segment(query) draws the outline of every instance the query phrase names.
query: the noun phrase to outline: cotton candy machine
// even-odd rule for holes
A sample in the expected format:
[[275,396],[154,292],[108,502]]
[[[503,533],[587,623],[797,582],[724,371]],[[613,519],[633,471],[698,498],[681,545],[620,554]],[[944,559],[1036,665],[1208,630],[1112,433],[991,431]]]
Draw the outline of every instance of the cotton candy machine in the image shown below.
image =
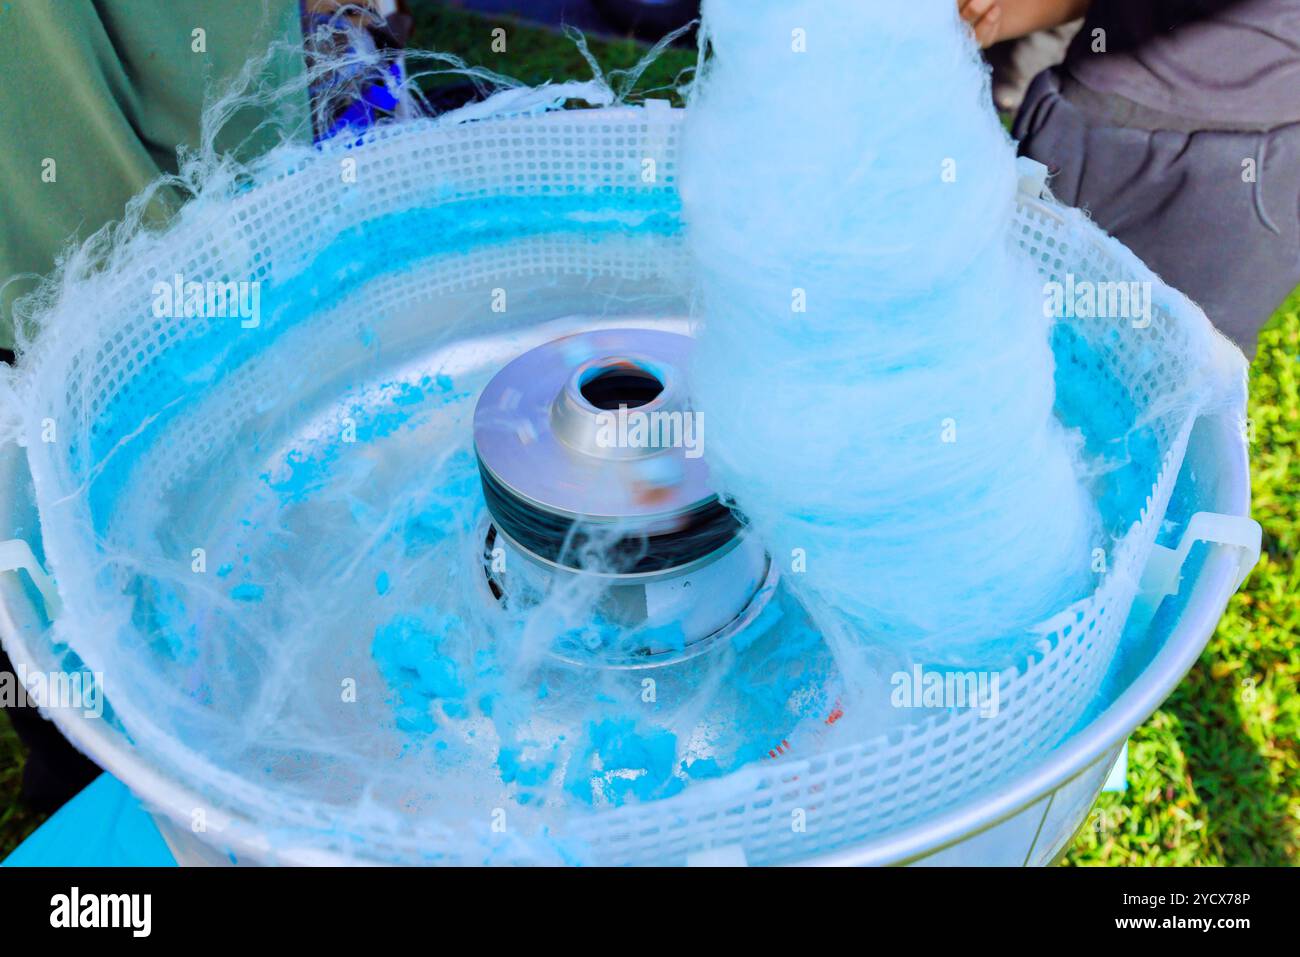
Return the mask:
[[[375,131],[362,143],[299,156],[233,200],[189,209],[146,270],[112,272],[97,280],[95,316],[74,302],[59,306],[14,383],[16,443],[3,448],[3,566],[26,573],[0,576],[0,632],[14,663],[33,671],[84,670],[101,675],[109,706],[102,720],[55,708],[49,714],[68,736],[143,798],[182,862],[241,863],[1050,863],[1081,823],[1127,734],[1158,706],[1195,659],[1258,552],[1258,528],[1249,519],[1243,393],[1213,410],[1161,405],[1166,386],[1233,359],[1197,310],[1083,218],[1045,195],[1042,170],[1026,164],[1011,241],[1044,277],[1153,282],[1152,320],[1139,330],[1119,318],[1068,319],[1054,343],[1060,376],[1083,368],[1108,388],[1060,396],[1061,414],[1093,442],[1144,451],[1114,473],[1145,490],[1141,507],[1117,516],[1093,595],[1046,623],[1034,655],[1003,673],[998,713],[949,709],[877,734],[843,730],[834,669],[811,635],[786,696],[754,720],[760,696],[735,694],[708,713],[679,714],[673,789],[558,811],[526,800],[541,728],[563,724],[565,701],[525,723],[529,738],[502,794],[454,821],[442,813],[425,754],[415,758],[372,634],[392,634],[400,651],[416,627],[390,628],[391,607],[473,593],[495,615],[544,606],[547,593],[601,579],[596,615],[615,627],[579,629],[570,644],[510,645],[502,670],[531,653],[538,669],[561,669],[590,700],[640,692],[651,674],[667,689],[696,687],[717,660],[762,689],[771,678],[772,618],[798,616],[781,589],[784,556],[769,556],[710,485],[705,458],[692,456],[681,371],[689,353],[691,277],[674,182],[681,113],[653,101],[645,106],[413,122]],[[260,316],[158,315],[155,286],[181,274],[188,281],[261,284]],[[456,699],[433,717],[489,756],[509,743],[486,734],[479,702]],[[424,474],[441,476],[442,497],[395,515],[382,494]],[[670,430],[635,439],[633,413],[658,413]],[[465,547],[438,534],[451,523],[473,527]],[[374,529],[396,526],[409,534],[384,546]],[[417,679],[454,685],[449,670]]]
[[620,645],[567,649],[570,658],[611,667],[643,667],[671,663],[702,653],[757,619],[775,591],[776,572],[760,544],[745,535],[737,518],[711,488],[701,446],[702,435],[685,391],[685,367],[692,341],[688,336],[649,329],[595,331],[556,340],[516,358],[490,381],[476,405],[474,435],[479,472],[491,522],[485,534],[485,570],[495,599],[536,602],[555,587],[555,576],[595,575],[608,580],[597,612],[611,624],[607,634]]

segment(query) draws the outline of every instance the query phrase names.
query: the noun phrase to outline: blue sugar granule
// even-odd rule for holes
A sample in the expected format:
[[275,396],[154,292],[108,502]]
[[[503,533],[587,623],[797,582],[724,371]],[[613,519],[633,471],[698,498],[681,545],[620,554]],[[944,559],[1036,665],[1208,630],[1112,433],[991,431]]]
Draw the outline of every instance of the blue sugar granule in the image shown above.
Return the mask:
[[629,796],[642,801],[667,797],[682,790],[686,783],[678,775],[677,736],[665,729],[655,728],[639,731],[633,718],[615,717],[588,722],[585,732],[586,744],[584,753],[572,762],[566,776],[566,791],[581,801],[592,805],[600,796],[613,805],[623,804]]
[[378,595],[383,596],[387,594],[390,588],[390,578],[388,572],[384,571],[378,574],[375,581],[375,587]]
[[234,600],[246,602],[260,602],[264,596],[264,587],[251,583],[243,583],[234,587],[230,592],[230,597]]
[[396,432],[407,424],[412,414],[408,411],[389,410],[378,413],[363,424],[358,425],[356,433],[357,442],[368,443],[377,438],[386,437]]
[[[426,375],[416,384],[408,382],[388,383],[381,387],[391,393],[384,397],[391,407],[377,409],[369,405],[353,404],[348,414],[356,424],[355,441],[363,445],[395,433],[413,422],[416,408],[434,397],[445,403],[451,396],[453,383],[450,377],[441,374],[437,376]],[[261,474],[261,480],[279,496],[282,504],[301,503],[328,484],[346,443],[339,440],[309,453],[298,449],[291,450],[283,459],[283,466],[274,476],[269,472]]]
[[383,387],[393,389],[387,400],[394,408],[367,417],[368,407],[357,406],[352,409],[352,417],[358,421],[356,437],[359,442],[364,443],[391,435],[412,421],[416,408],[432,398],[437,398],[441,406],[456,398],[467,398],[469,393],[455,395],[451,378],[442,374],[435,376],[424,375],[417,384],[408,382],[390,383]]
[[[398,724],[403,730],[430,733],[436,729],[430,706],[436,702],[448,717],[457,718],[469,716],[465,701],[467,690],[458,666],[443,650],[444,632],[436,633],[417,617],[402,613],[376,629],[370,652],[393,695]],[[448,628],[459,627],[459,619],[449,615],[444,622]]]
[[261,476],[264,482],[280,496],[281,502],[285,504],[304,501],[325,485],[329,474],[328,462],[322,459],[310,457],[298,450],[293,450],[284,458],[284,463],[288,468],[288,476],[274,481],[269,473],[265,473]]
[[[518,783],[521,787],[535,787],[545,784],[554,772],[557,765],[553,759],[525,759],[522,755],[522,749],[503,746],[500,750],[497,761],[497,766],[504,784]],[[527,795],[520,795],[521,800],[526,799]]]
[[421,403],[426,399],[425,394],[422,389],[408,383],[404,383],[392,400],[394,404],[401,406],[417,405]]
[[721,765],[713,758],[699,758],[685,765],[683,769],[692,780],[704,780],[722,776],[725,772]]

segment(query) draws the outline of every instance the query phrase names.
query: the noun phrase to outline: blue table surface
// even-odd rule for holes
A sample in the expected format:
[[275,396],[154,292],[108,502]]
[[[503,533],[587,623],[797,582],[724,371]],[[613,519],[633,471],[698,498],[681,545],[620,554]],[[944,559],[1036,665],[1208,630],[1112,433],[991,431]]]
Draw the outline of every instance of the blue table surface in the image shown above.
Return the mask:
[[40,866],[175,866],[175,860],[150,816],[124,784],[105,772],[51,817],[0,864],[7,867]]

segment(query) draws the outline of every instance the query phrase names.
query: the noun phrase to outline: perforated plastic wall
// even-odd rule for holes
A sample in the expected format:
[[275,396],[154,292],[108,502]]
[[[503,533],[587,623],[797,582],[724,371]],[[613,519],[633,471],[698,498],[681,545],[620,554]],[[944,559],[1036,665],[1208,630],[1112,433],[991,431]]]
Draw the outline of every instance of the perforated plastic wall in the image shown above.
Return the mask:
[[[94,595],[71,587],[94,579],[84,528],[106,529],[113,517],[77,492],[92,474],[110,468],[119,442],[179,403],[186,413],[167,422],[129,463],[133,484],[158,490],[160,508],[183,508],[185,482],[221,451],[224,441],[277,404],[277,356],[290,349],[304,375],[343,361],[365,330],[418,335],[408,317],[423,314],[429,336],[463,309],[463,296],[524,278],[547,301],[582,308],[592,286],[634,292],[643,301],[688,299],[691,269],[680,234],[667,230],[613,245],[585,241],[579,232],[500,235],[474,249],[409,251],[392,259],[413,266],[368,276],[357,299],[321,305],[306,322],[264,315],[258,347],[230,345],[230,319],[157,318],[150,309],[151,286],[180,272],[192,281],[257,279],[271,286],[294,274],[358,221],[460,203],[492,205],[512,196],[573,196],[585,202],[675,214],[675,161],[681,113],[654,102],[643,108],[562,111],[453,124],[424,121],[376,130],[364,144],[315,156],[225,204],[183,217],[158,261],[141,274],[105,276],[94,308],[49,316],[49,327],[23,361],[28,454],[39,500],[49,562],[63,589],[67,610],[47,639],[77,647],[76,630],[96,621]],[[1064,282],[1067,272],[1086,279],[1152,282],[1156,302],[1149,328],[1136,330],[1124,319],[1072,319],[1080,363],[1100,363],[1119,382],[1157,443],[1162,466],[1145,502],[1107,556],[1108,569],[1094,595],[1047,623],[1035,659],[1003,676],[1001,709],[993,719],[972,710],[943,714],[898,733],[811,756],[792,753],[658,802],[587,814],[555,838],[583,846],[590,860],[606,864],[680,863],[693,851],[737,843],[753,863],[777,862],[831,850],[919,821],[996,784],[1058,744],[1086,712],[1115,653],[1145,561],[1162,523],[1198,408],[1162,400],[1199,372],[1199,357],[1218,346],[1203,314],[1075,211],[1023,194],[1010,238],[1048,279]],[[223,840],[333,826],[320,809],[293,808],[199,760],[182,769],[165,767],[177,790],[145,797],[179,819],[188,812],[184,792],[202,793],[232,815]],[[435,831],[414,822],[376,836],[366,853],[381,858],[422,860]],[[220,391],[178,394],[175,362],[201,361],[227,367]],[[53,413],[72,425],[68,444],[39,442],[40,422]],[[125,751],[167,729],[125,727],[116,742]],[[266,848],[269,857],[294,857],[293,841]],[[795,810],[807,817],[805,831],[790,828]],[[654,182],[644,179],[647,158],[654,160]],[[343,163],[353,163],[355,175],[341,182]],[[328,834],[304,843],[329,848]]]

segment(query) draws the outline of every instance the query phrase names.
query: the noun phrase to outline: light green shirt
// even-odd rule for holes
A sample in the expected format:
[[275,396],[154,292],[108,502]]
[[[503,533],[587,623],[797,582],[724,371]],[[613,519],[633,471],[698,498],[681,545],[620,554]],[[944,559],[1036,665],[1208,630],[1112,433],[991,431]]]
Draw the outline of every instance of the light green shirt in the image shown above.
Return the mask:
[[[59,252],[72,240],[83,240],[106,223],[122,218],[127,201],[164,172],[177,171],[177,146],[198,146],[202,104],[254,56],[265,54],[274,40],[302,42],[298,0],[0,0],[0,285],[19,273],[48,274]],[[218,148],[231,149],[247,139],[241,155],[273,145],[275,133],[269,129],[248,135],[264,117],[245,110],[217,141]],[[0,348],[13,348],[12,300],[34,287],[34,280],[25,278],[9,283],[0,294]],[[303,73],[302,56],[276,55],[268,66],[272,83]],[[299,104],[288,105],[307,114],[306,93]]]

